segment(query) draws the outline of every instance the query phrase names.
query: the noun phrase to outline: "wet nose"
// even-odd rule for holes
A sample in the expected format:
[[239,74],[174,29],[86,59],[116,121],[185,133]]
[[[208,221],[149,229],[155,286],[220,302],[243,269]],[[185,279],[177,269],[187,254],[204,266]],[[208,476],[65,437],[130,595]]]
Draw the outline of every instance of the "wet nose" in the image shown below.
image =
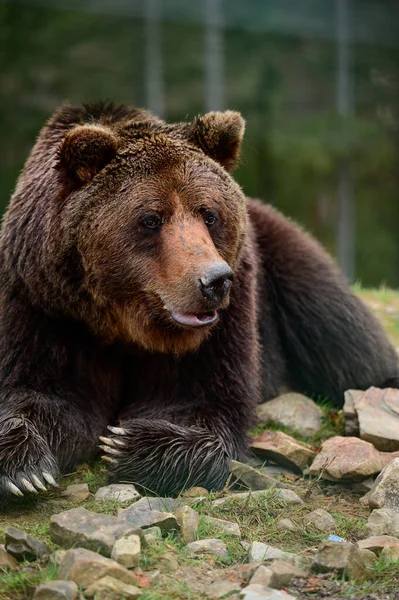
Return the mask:
[[218,262],[211,265],[204,273],[199,280],[199,286],[202,294],[206,300],[213,302],[221,302],[228,293],[230,289],[234,274],[226,262]]

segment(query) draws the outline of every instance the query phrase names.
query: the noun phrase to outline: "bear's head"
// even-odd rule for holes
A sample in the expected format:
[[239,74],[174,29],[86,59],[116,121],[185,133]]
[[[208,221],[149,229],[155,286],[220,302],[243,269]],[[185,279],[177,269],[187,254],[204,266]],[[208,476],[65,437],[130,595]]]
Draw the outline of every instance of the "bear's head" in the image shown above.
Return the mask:
[[[58,145],[56,169],[61,187],[56,200],[59,230],[52,229],[51,246],[58,248],[58,278],[69,278],[80,307],[81,316],[95,332],[108,341],[117,340],[137,344],[147,350],[180,354],[196,349],[207,336],[220,317],[220,312],[228,306],[230,289],[234,282],[234,273],[246,230],[247,218],[245,197],[228,172],[237,160],[244,129],[244,121],[238,112],[211,112],[188,123],[170,125],[153,117],[114,120],[104,118],[76,124],[69,128]],[[60,286],[67,287],[66,280]]]

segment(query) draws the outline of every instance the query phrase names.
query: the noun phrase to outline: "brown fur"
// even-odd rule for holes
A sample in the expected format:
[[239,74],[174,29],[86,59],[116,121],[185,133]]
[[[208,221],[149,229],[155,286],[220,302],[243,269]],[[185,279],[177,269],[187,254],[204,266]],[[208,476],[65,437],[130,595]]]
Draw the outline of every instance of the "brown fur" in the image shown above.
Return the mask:
[[[55,476],[95,454],[99,434],[104,436],[107,424],[120,423],[123,429],[104,441],[114,477],[131,480],[157,493],[176,493],[183,487],[196,484],[216,489],[225,483],[230,459],[244,456],[247,430],[253,419],[255,402],[273,397],[284,382],[293,388],[342,403],[344,389],[399,382],[396,357],[377,322],[350,291],[335,266],[316,242],[270,207],[247,201],[227,170],[235,164],[245,126],[238,112],[210,113],[191,122],[169,126],[142,109],[89,106],[82,109],[62,107],[42,131],[19,180],[4,221],[0,249],[0,497],[7,499],[14,485],[27,492],[26,479],[32,483],[45,472]],[[172,314],[212,314],[218,310],[218,322],[197,329],[179,325]],[[205,295],[204,286],[216,266],[234,270],[231,291],[224,278]]]

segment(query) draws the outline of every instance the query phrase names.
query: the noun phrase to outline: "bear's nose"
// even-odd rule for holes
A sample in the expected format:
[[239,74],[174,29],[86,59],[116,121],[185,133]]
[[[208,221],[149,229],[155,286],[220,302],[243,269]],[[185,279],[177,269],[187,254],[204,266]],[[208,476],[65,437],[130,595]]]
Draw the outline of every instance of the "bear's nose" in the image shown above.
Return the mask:
[[218,262],[212,264],[199,279],[199,286],[202,294],[207,301],[216,302],[220,302],[229,292],[234,275],[232,269],[224,262]]

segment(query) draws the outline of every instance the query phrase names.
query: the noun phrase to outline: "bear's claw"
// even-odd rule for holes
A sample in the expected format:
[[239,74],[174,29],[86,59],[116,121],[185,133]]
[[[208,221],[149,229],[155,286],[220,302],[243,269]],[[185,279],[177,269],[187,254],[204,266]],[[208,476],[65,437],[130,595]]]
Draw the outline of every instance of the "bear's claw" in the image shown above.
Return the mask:
[[109,426],[107,426],[108,430],[117,435],[125,435],[127,434],[127,430],[123,428],[119,427]]
[[47,491],[47,489],[45,486],[37,476],[33,474],[32,476],[31,474],[31,478],[33,482],[36,487],[37,488],[42,491]]
[[27,478],[23,477],[21,480],[21,483],[27,491],[32,493],[37,494],[38,492],[38,491]]
[[103,460],[106,462],[113,464],[118,464],[118,461],[106,455],[102,455],[101,458]]
[[46,482],[51,485],[57,488],[59,487],[59,486],[52,475],[48,472],[47,471],[43,471],[42,474]]
[[113,455],[120,456],[124,453],[119,450],[109,446],[105,445],[100,445],[99,448],[105,452]]
[[23,497],[24,495],[22,491],[14,484],[11,481],[7,480],[6,484],[9,491],[14,495],[19,497]]

